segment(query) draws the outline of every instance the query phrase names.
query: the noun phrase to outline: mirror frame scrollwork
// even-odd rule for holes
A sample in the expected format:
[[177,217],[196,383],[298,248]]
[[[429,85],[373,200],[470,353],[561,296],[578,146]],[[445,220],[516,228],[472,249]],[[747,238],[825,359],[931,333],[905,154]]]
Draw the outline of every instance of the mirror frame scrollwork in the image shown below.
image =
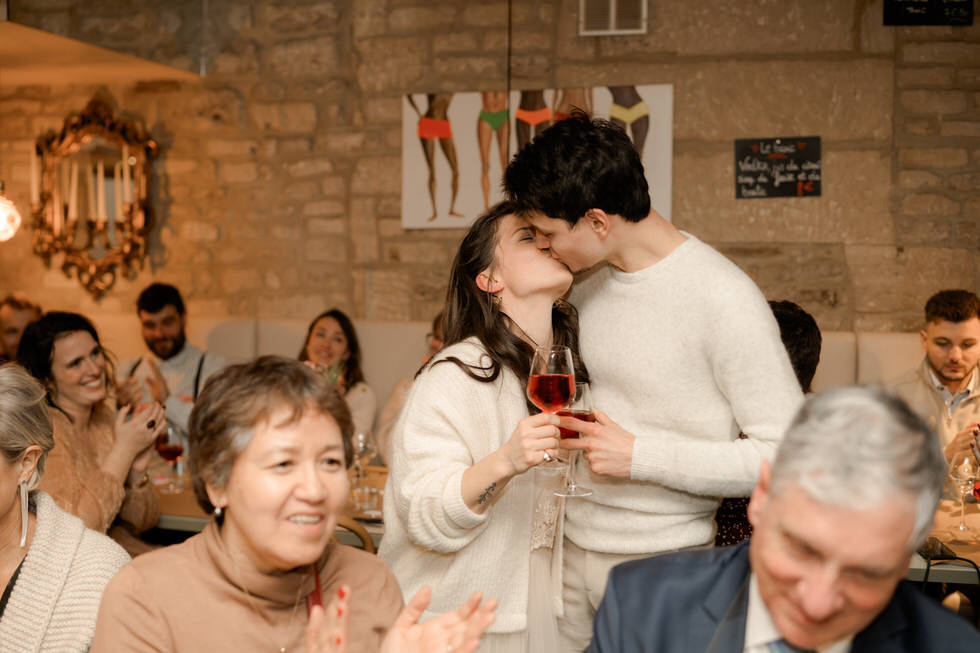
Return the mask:
[[[68,115],[60,132],[50,131],[36,140],[36,153],[40,160],[40,184],[39,201],[32,206],[33,234],[33,251],[50,267],[53,256],[64,253],[62,270],[69,279],[74,275],[85,289],[97,300],[115,284],[118,272],[127,275],[145,262],[152,217],[148,195],[150,172],[150,161],[159,151],[158,145],[139,124],[113,117],[111,108],[101,101],[93,99],[82,112]],[[92,215],[79,219],[66,214],[67,198],[61,197],[58,166],[96,137],[122,148],[132,172],[128,201],[121,202],[122,214],[111,221]],[[102,242],[102,256],[93,255],[96,242]],[[79,231],[86,237],[79,239]]]

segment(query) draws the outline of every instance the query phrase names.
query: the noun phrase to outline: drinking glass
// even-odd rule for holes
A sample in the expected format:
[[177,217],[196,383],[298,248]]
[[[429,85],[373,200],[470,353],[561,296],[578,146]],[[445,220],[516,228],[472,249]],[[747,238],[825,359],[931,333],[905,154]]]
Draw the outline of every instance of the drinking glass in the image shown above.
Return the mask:
[[965,500],[967,495],[972,492],[978,475],[978,465],[972,454],[964,453],[956,456],[950,464],[949,474],[960,495],[961,511],[961,517],[959,525],[954,529],[954,533],[958,536],[971,539],[977,537],[977,533],[965,524]]
[[183,445],[180,430],[168,423],[166,431],[157,436],[155,443],[155,448],[157,452],[163,459],[167,461],[170,467],[170,478],[168,484],[159,490],[162,494],[175,494],[180,492],[182,488],[179,486],[176,468],[176,464],[183,452]]
[[[592,402],[591,392],[589,384],[584,382],[577,382],[575,386],[575,395],[569,407],[559,411],[557,415],[572,417],[587,422],[595,423],[596,419]],[[568,465],[564,487],[554,492],[555,495],[563,497],[585,497],[593,494],[592,489],[577,484],[575,477],[575,468],[581,452],[577,450],[569,450],[568,455]],[[578,439],[581,433],[560,427],[560,439]]]
[[[554,414],[568,407],[575,393],[574,367],[570,349],[565,346],[537,347],[531,365],[530,374],[526,391],[528,399],[543,412]],[[550,464],[562,464],[561,460],[556,460]]]

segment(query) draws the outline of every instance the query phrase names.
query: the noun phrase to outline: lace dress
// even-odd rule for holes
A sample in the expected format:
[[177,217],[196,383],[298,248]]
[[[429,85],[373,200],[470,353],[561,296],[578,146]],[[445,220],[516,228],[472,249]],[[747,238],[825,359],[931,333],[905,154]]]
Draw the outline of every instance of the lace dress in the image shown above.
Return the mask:
[[483,639],[478,653],[539,653],[556,652],[561,650],[556,618],[555,608],[561,601],[560,579],[555,572],[561,566],[555,555],[555,544],[561,541],[560,534],[563,509],[562,499],[554,495],[554,491],[560,487],[564,479],[564,468],[537,467],[533,471],[535,502],[532,528],[528,591],[528,603],[527,630],[514,633],[487,633]]

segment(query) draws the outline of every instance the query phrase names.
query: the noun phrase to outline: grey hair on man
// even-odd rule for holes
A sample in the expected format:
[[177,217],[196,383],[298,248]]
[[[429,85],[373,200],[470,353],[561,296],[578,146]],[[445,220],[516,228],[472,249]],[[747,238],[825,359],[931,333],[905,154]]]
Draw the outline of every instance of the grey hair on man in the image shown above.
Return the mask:
[[36,489],[43,474],[46,455],[54,447],[53,430],[46,401],[46,392],[43,386],[21,366],[13,363],[0,365],[0,452],[9,463],[15,463],[23,456],[26,449],[33,445],[39,446],[43,452],[39,458],[33,474],[28,483],[28,490]]
[[909,409],[905,402],[879,388],[847,387],[829,390],[811,397],[802,407],[787,430],[772,467],[771,487],[774,493],[795,482],[810,498],[827,505],[865,509],[874,507],[899,493],[909,497],[915,506],[915,520],[909,544],[911,550],[916,549],[927,537],[941,493],[946,467],[936,436],[923,421]]

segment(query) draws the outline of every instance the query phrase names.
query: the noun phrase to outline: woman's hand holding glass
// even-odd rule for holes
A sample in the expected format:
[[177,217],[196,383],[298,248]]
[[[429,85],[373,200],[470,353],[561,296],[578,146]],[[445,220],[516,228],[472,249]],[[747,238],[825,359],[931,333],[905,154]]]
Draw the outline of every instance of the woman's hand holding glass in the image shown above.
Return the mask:
[[502,448],[512,468],[514,475],[522,474],[530,469],[555,457],[548,452],[557,450],[559,432],[557,426],[559,420],[555,415],[548,413],[540,413],[521,419],[509,439]]
[[[429,653],[433,651],[452,653],[471,653],[478,648],[482,634],[495,619],[496,599],[482,602],[482,595],[475,591],[467,601],[457,609],[426,621],[420,625],[419,621],[431,599],[431,590],[425,586],[411,598],[391,627],[381,646],[381,653]],[[348,622],[350,611],[351,590],[344,585],[326,607],[318,606],[312,609],[306,632],[306,650],[310,653],[348,653]]]

